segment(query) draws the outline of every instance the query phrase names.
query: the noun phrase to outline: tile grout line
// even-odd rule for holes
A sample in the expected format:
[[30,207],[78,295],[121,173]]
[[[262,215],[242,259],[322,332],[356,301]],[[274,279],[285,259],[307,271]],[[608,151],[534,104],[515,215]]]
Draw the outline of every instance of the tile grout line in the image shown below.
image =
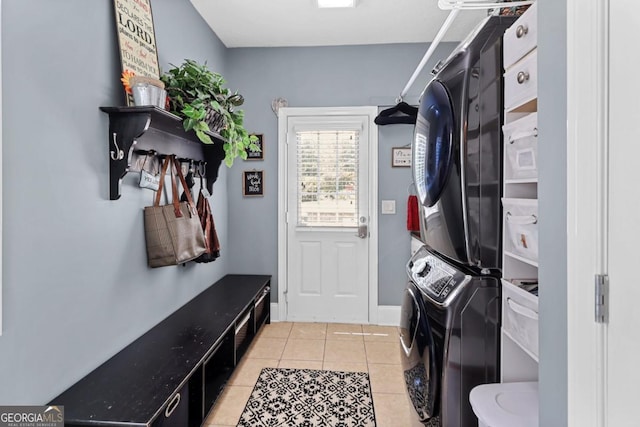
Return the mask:
[[369,377],[370,387],[372,395],[373,395],[373,391],[371,385],[371,379],[369,361],[367,350],[366,342],[363,338],[363,344],[365,356],[365,360],[367,368],[367,373]]
[[322,367],[322,370],[325,370],[326,357],[327,347],[327,342],[328,334],[326,330],[325,331],[325,337],[323,347]]

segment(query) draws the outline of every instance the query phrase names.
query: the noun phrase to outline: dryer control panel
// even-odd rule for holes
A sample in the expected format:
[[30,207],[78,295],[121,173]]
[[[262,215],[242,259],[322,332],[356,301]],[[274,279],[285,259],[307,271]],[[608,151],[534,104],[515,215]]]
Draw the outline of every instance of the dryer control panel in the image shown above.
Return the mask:
[[424,246],[416,252],[407,265],[408,274],[411,281],[415,283],[421,291],[436,303],[443,306],[449,305],[462,288],[469,282],[470,278],[449,264],[428,252]]

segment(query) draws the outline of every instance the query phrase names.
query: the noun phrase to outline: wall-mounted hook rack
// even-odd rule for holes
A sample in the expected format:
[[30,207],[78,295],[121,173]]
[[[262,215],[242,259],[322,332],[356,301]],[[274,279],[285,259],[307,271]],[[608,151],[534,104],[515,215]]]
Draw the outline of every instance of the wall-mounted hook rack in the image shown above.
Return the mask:
[[207,187],[211,193],[213,184],[217,178],[219,167],[224,158],[223,139],[218,133],[209,132],[209,136],[214,140],[214,144],[203,144],[192,131],[185,133],[181,118],[157,107],[149,106],[133,106],[131,107],[100,107],[101,110],[109,115],[110,192],[110,200],[116,200],[120,198],[120,190],[122,179],[130,169],[133,159],[134,152],[153,152],[159,156],[174,154],[180,158],[207,163],[206,173]]

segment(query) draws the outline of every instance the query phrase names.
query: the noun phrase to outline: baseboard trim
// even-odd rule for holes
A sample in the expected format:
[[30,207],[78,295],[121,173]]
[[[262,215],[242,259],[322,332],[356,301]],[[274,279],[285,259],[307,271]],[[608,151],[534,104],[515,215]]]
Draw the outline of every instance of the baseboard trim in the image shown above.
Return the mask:
[[401,306],[378,306],[378,325],[391,326],[399,326],[400,322],[401,314]]
[[278,303],[270,303],[270,321],[273,322],[278,322],[279,320],[279,310]]
[[[377,320],[377,324],[383,326],[399,326],[400,322],[401,306],[378,306]],[[279,308],[278,303],[270,303],[271,317],[271,322],[279,322]]]

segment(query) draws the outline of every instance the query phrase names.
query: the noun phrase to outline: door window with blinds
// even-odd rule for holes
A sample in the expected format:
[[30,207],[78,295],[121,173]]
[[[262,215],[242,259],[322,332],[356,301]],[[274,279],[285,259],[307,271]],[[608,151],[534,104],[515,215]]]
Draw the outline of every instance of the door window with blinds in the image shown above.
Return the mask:
[[358,227],[358,168],[359,130],[314,130],[314,131],[296,131],[297,181],[297,227]]

